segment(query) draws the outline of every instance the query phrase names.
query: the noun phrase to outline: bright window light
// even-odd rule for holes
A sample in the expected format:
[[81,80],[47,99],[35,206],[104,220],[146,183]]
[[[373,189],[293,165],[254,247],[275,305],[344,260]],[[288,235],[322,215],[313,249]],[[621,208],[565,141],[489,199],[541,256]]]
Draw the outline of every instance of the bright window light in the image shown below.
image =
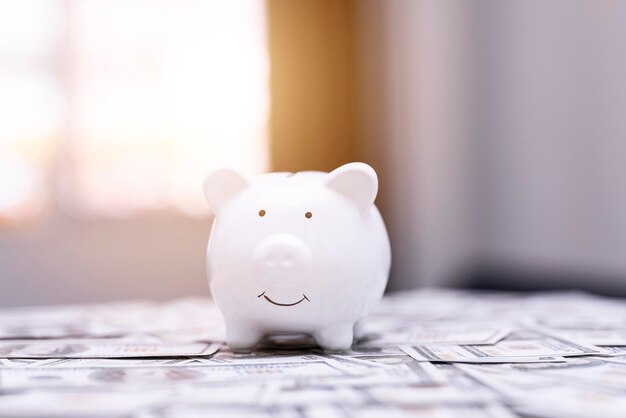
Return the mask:
[[51,158],[60,134],[63,103],[58,81],[54,76],[53,50],[59,36],[59,11],[56,2],[26,0],[18,2],[0,2],[0,225],[31,220],[40,214],[45,200],[47,181]]
[[[0,121],[0,219],[23,216],[27,207],[39,207],[45,197],[52,196],[61,208],[77,216],[122,217],[173,210],[192,216],[203,215],[207,211],[200,186],[207,170],[219,166],[234,166],[253,174],[268,170],[267,127],[269,111],[269,67],[266,36],[265,2],[261,1],[126,0],[122,2],[91,0],[87,1],[39,1],[1,2],[0,19]],[[13,20],[16,15],[24,21],[20,25]]]

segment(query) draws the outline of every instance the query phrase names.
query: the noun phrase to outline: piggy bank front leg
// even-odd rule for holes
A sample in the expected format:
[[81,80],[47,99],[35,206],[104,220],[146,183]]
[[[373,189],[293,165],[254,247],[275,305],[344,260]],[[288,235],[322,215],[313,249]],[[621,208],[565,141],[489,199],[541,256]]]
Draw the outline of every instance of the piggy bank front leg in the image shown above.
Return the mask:
[[353,342],[353,334],[354,324],[350,323],[344,323],[342,324],[338,324],[323,328],[313,334],[313,336],[319,346],[328,351],[343,351],[349,349]]
[[255,327],[250,325],[237,323],[238,324],[226,324],[226,344],[233,350],[243,352],[251,351],[261,340],[264,334],[260,330]]

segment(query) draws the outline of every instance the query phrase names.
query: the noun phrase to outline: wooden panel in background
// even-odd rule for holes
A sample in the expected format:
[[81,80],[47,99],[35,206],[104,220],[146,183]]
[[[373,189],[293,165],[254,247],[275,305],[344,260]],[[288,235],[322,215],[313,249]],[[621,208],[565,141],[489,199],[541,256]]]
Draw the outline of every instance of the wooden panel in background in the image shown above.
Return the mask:
[[268,0],[268,29],[271,66],[271,84],[272,106],[270,128],[272,168],[276,171],[322,170],[329,171],[344,163],[357,160],[355,131],[355,3],[351,0]]

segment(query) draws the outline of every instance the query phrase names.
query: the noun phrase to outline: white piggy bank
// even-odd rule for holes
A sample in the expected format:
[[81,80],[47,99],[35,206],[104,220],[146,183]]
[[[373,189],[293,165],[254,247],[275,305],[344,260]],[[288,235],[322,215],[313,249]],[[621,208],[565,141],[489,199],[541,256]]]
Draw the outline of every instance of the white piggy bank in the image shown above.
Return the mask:
[[331,172],[270,173],[249,179],[230,169],[219,169],[209,174],[204,181],[204,194],[215,215],[207,253],[208,275],[211,292],[225,319],[227,344],[235,350],[250,350],[267,334],[305,333],[312,335],[323,349],[342,350],[350,348],[355,332],[359,338],[359,322],[381,298],[387,283],[391,259],[389,239],[381,216],[374,203],[378,187],[377,174],[368,164],[351,162]]

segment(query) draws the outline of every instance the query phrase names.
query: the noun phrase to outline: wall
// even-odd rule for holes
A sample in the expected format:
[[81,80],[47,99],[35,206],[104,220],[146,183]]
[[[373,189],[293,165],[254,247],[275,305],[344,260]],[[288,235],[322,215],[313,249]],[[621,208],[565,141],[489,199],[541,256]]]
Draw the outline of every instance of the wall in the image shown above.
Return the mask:
[[152,220],[75,221],[60,218],[26,229],[4,230],[0,236],[0,307],[39,304],[72,303],[137,298],[164,300],[182,296],[208,296],[205,269],[205,250],[211,224],[211,220]]
[[548,2],[523,0],[466,2],[419,0],[418,1],[358,2],[359,68],[364,70],[360,79],[359,135],[365,142],[364,152],[380,165],[384,178],[381,193],[394,244],[394,286],[405,287],[427,284],[468,284],[471,277],[483,285],[507,288],[581,288],[611,294],[626,294],[626,159],[626,82],[626,3],[614,1],[560,0]]
[[[480,235],[480,258],[487,264],[513,266],[517,269],[561,273],[560,282],[552,285],[589,287],[594,285],[623,292],[626,286],[626,123],[624,116],[626,108],[626,3],[614,1],[563,0],[547,2],[518,0],[503,2],[481,1],[474,11],[475,44],[480,70],[476,83],[481,95],[476,107],[476,162],[475,191],[480,208],[476,225]],[[542,287],[540,275],[534,284]]]

